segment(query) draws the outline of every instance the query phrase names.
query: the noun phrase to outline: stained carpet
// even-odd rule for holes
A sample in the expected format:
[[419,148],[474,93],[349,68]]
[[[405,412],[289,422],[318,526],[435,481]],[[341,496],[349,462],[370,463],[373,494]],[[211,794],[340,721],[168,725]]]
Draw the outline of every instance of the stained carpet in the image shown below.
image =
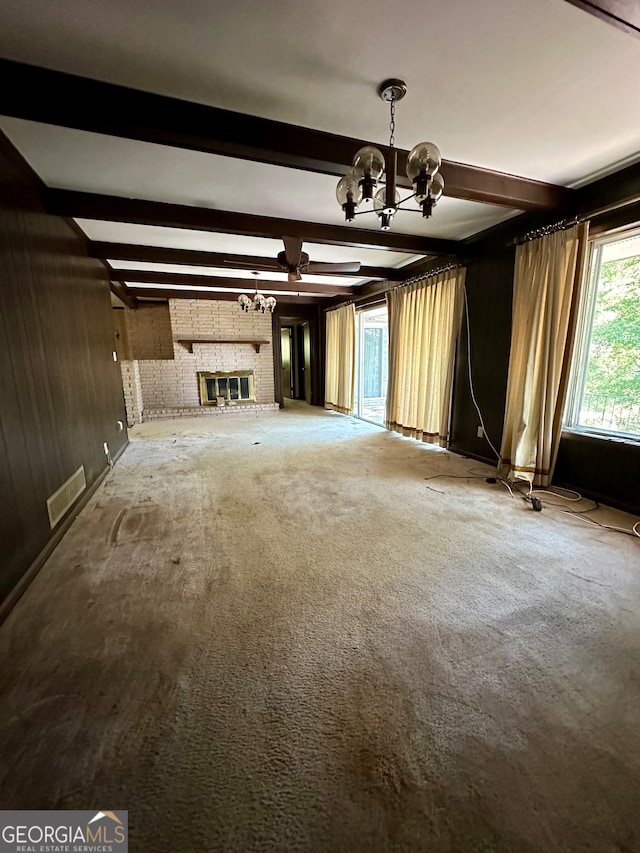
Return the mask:
[[[3,808],[129,809],[132,851],[177,853],[199,851],[350,851],[451,851],[637,851],[640,846],[640,542],[547,510],[537,514],[499,485],[486,485],[487,467],[339,415],[298,406],[276,415],[185,419],[146,424],[133,430],[131,443],[0,630],[0,802]],[[603,509],[593,517],[629,527],[629,516]],[[468,479],[426,479],[444,472]]]

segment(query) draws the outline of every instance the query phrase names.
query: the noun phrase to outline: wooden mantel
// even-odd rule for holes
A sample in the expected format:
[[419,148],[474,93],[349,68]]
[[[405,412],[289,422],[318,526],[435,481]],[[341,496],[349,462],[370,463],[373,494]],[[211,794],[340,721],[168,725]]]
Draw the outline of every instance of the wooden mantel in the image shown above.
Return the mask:
[[195,337],[186,339],[177,339],[177,343],[184,345],[190,353],[193,353],[193,344],[250,344],[254,346],[256,353],[260,353],[260,346],[263,344],[269,344],[270,340],[248,339],[222,339],[214,338]]

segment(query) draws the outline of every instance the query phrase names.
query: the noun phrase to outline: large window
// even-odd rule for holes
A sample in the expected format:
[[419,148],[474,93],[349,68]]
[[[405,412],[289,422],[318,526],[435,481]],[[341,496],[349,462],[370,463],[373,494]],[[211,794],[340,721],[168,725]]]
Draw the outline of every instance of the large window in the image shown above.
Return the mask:
[[589,262],[588,281],[581,301],[574,358],[564,427],[575,430],[625,438],[632,441],[640,441],[640,229],[622,235],[610,236],[592,242]]

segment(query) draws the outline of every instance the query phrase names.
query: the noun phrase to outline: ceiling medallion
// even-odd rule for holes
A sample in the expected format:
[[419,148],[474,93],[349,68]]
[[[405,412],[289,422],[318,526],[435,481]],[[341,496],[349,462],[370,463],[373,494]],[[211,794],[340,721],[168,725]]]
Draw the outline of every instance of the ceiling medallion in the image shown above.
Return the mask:
[[[402,200],[396,187],[397,165],[397,152],[395,148],[395,104],[405,96],[407,89],[404,81],[390,78],[379,85],[378,90],[379,97],[390,105],[390,139],[386,158],[379,149],[371,145],[364,146],[355,154],[350,171],[338,183],[335,195],[345,214],[345,220],[350,223],[356,216],[374,211],[379,218],[381,230],[389,230],[393,217],[398,210],[418,212],[415,207],[402,207],[414,198],[424,218],[429,218],[444,189],[444,179],[439,172],[441,157],[438,147],[430,142],[422,142],[413,147],[407,159],[407,177],[411,180],[413,192]],[[366,205],[365,209],[358,210],[359,205]]]

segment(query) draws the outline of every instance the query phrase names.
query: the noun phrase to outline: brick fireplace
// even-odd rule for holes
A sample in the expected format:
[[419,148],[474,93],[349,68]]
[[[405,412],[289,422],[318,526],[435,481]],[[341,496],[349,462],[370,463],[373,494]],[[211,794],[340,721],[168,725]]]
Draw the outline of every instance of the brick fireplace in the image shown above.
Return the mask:
[[[115,310],[119,355],[124,387],[128,421],[132,424],[161,417],[201,414],[230,414],[245,411],[276,411],[278,407],[274,397],[274,383],[271,315],[258,312],[243,313],[235,302],[207,300],[169,300],[169,303],[142,304],[136,309]],[[232,405],[218,406],[202,402],[201,376],[215,374],[239,378],[252,375],[252,399],[228,399]]]

